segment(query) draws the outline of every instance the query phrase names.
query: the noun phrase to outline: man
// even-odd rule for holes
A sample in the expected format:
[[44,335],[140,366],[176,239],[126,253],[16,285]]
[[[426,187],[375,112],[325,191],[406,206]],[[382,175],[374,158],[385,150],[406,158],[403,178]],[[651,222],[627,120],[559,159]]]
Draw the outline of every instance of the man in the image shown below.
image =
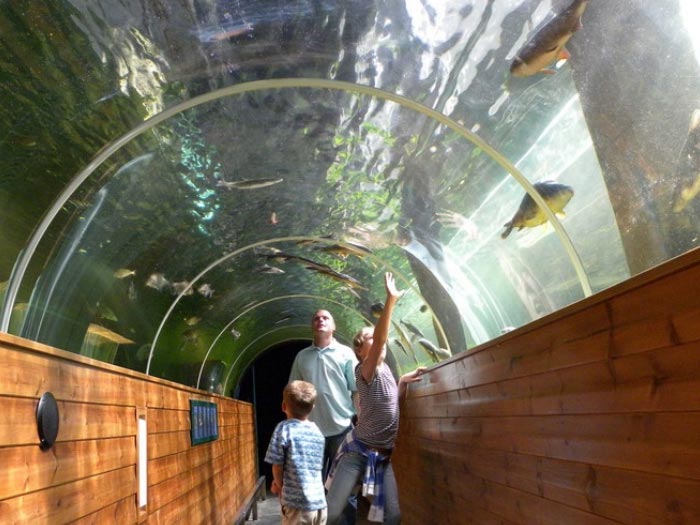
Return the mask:
[[333,336],[336,326],[332,316],[327,310],[318,310],[312,319],[313,344],[299,352],[295,358],[288,381],[301,380],[312,383],[317,391],[317,400],[309,418],[318,426],[325,438],[325,444],[323,464],[323,479],[325,483],[330,465],[339,446],[343,441],[346,433],[352,428],[351,420],[355,413],[356,387],[354,369],[358,362],[354,352],[348,347],[337,342]]

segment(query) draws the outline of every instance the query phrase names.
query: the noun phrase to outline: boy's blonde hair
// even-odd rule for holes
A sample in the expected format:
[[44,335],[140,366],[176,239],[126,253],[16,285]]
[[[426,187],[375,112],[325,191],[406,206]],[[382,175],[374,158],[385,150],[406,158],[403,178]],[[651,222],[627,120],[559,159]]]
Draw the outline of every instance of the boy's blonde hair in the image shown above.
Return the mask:
[[286,385],[283,392],[283,399],[288,409],[294,418],[304,418],[312,411],[317,395],[314,385],[308,382],[300,380],[295,380]]

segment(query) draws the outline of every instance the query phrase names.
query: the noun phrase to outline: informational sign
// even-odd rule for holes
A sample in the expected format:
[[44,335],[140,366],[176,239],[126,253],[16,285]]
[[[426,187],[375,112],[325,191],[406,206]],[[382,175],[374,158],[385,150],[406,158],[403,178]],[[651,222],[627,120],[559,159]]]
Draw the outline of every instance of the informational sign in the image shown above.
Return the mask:
[[218,422],[217,407],[216,403],[196,400],[190,400],[191,438],[191,444],[196,445],[218,439]]

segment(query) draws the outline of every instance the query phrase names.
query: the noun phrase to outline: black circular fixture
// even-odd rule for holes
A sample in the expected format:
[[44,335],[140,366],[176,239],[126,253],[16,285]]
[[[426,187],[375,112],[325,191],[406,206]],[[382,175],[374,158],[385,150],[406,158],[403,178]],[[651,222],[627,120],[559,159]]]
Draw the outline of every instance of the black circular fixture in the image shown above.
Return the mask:
[[40,449],[45,450],[50,449],[53,445],[57,437],[59,426],[59,414],[57,402],[52,393],[46,391],[41,397],[37,406],[36,414],[38,431],[40,439]]

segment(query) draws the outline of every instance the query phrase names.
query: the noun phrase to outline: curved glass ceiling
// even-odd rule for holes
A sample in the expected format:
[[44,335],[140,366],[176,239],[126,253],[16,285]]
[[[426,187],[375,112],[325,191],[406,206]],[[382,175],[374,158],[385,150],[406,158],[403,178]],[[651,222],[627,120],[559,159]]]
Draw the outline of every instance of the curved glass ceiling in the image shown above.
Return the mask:
[[[231,394],[246,367],[262,352],[279,342],[309,338],[311,314],[322,307],[336,316],[338,338],[348,342],[357,329],[370,322],[383,296],[382,273],[391,269],[409,292],[398,306],[389,346],[398,370],[438,362],[595,293],[697,245],[699,74],[692,38],[700,21],[688,3],[665,0],[647,4],[525,0],[412,2],[237,1],[111,2],[0,2],[0,59],[3,71],[0,140],[1,330],[193,386]],[[534,50],[547,48],[541,27],[564,32],[570,59],[540,64]],[[671,49],[684,73],[668,86],[669,63],[660,49]],[[584,8],[580,30],[566,10],[569,6]],[[538,63],[533,74],[522,75],[512,62]],[[620,34],[626,26],[638,28],[639,39]]]

